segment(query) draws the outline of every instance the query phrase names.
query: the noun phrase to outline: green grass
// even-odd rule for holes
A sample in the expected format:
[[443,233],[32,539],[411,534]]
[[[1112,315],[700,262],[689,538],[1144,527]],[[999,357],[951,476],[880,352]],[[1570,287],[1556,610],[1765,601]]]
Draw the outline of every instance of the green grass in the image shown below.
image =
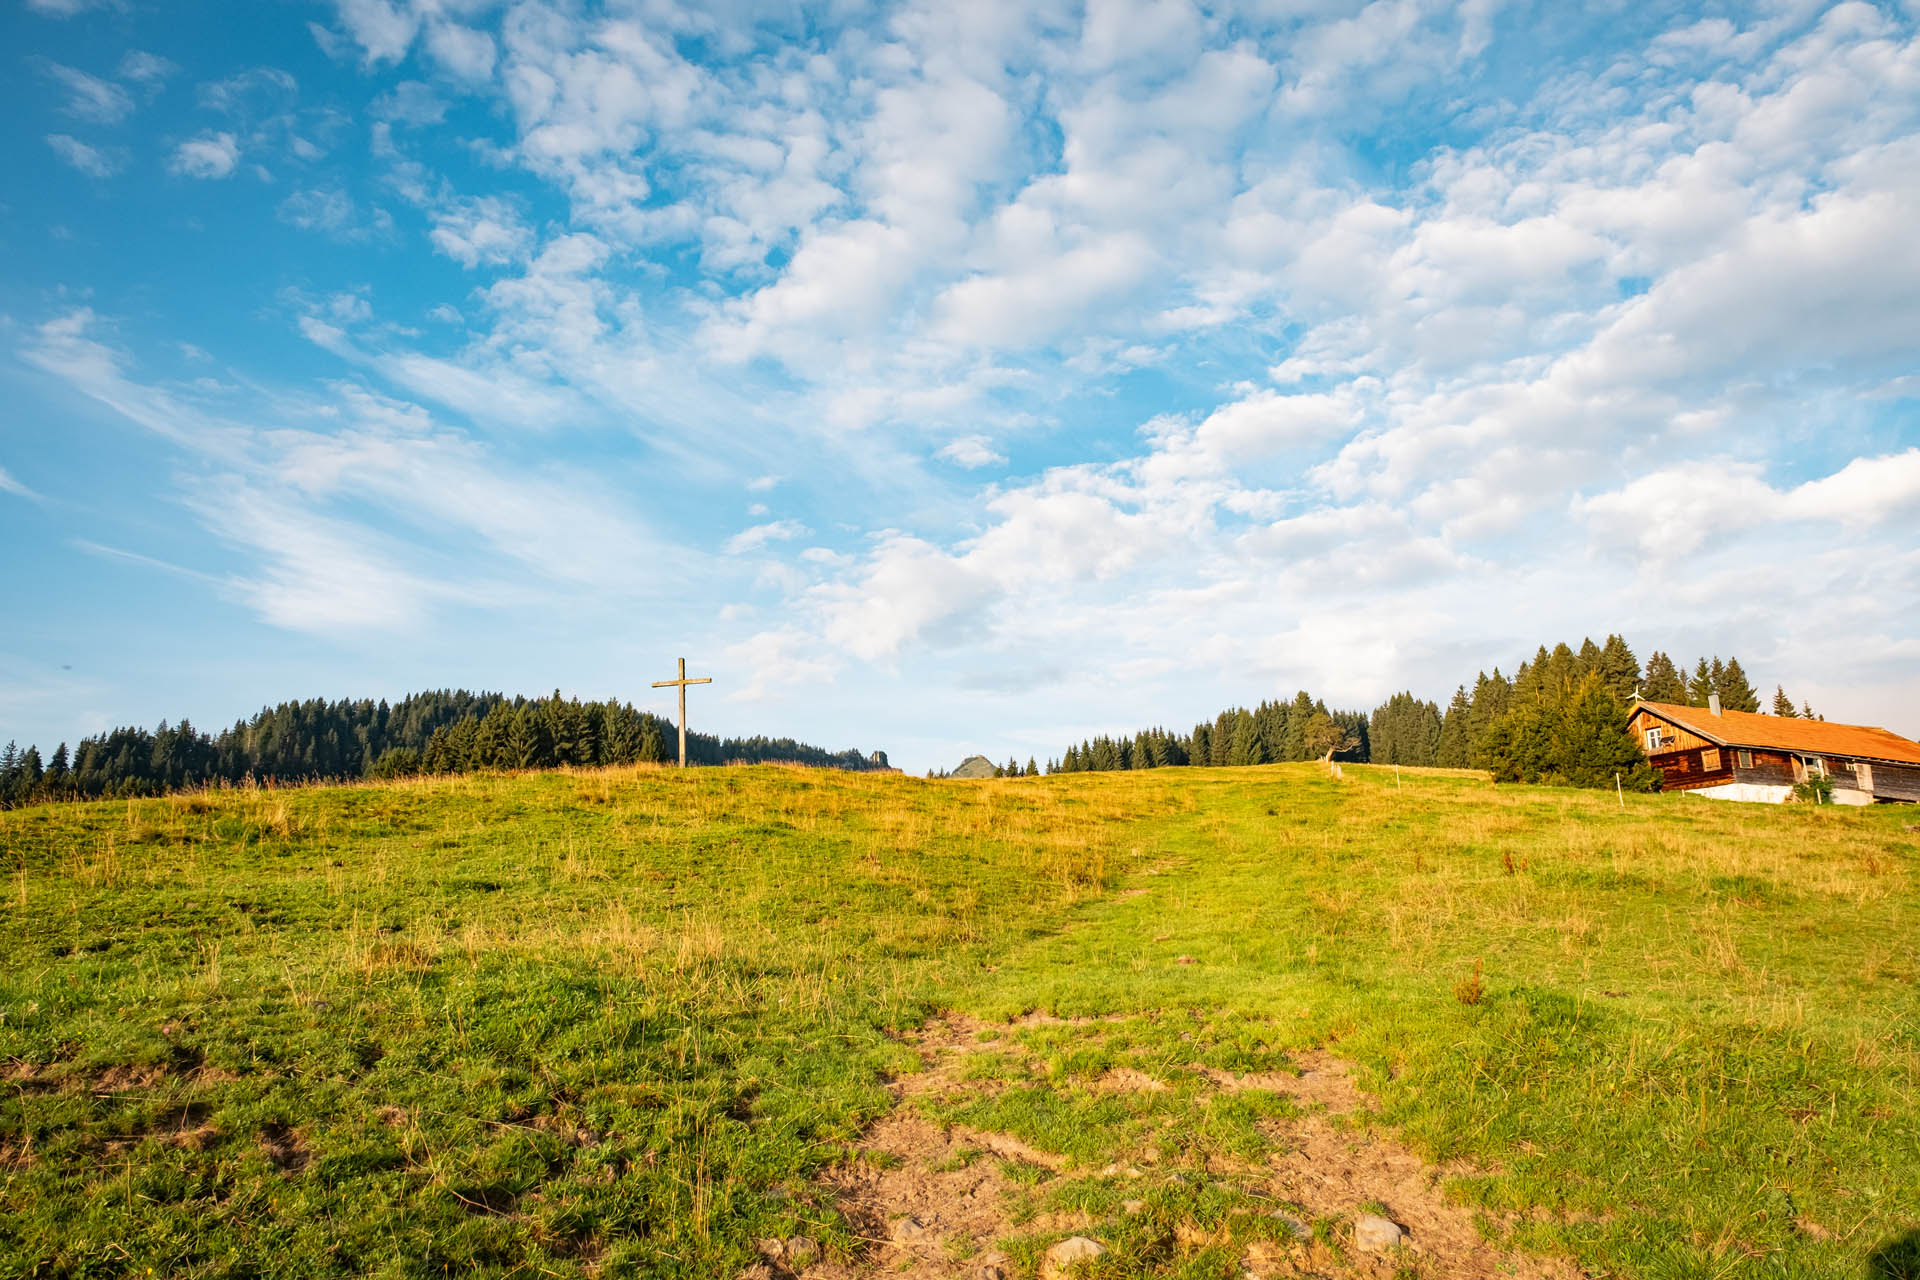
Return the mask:
[[[1100,1172],[1152,1148],[1165,1172],[1261,1159],[1292,1105],[1260,1092],[1209,1096],[1194,1069],[1287,1071],[1295,1051],[1319,1045],[1356,1064],[1384,1125],[1426,1156],[1480,1167],[1449,1186],[1512,1245],[1567,1256],[1596,1276],[1861,1276],[1878,1249],[1889,1277],[1920,1218],[1920,843],[1913,809],[1776,808],[1488,785],[1459,775],[1281,766],[965,783],[763,769],[463,778],[356,788],[234,793],[0,813],[0,1275],[733,1275],[763,1236],[813,1235],[841,1258],[858,1246],[816,1180],[891,1103],[884,1081],[919,1064],[897,1035],[943,1009],[999,1021],[1030,1011],[1108,1018],[1089,1027],[1014,1025],[968,1068],[986,1087],[926,1101],[940,1119],[1014,1135],[1066,1162],[1012,1171],[1028,1217],[1007,1251],[1031,1266],[1060,1212],[1096,1220],[1110,1275],[1229,1276],[1248,1232],[1284,1232],[1234,1188],[1200,1176],[1120,1185]],[[1118,1066],[1167,1082],[1165,1092],[1116,1094],[1093,1083]],[[1458,998],[1479,964],[1481,999]]]

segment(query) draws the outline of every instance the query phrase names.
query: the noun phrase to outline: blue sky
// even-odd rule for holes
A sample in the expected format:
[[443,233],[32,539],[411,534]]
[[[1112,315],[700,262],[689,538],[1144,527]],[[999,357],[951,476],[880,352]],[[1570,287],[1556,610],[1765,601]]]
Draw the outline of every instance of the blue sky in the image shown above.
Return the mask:
[[1729,653],[1826,713],[1920,733],[1920,52],[1915,6],[1342,2],[580,5],[559,0],[390,0],[184,5],[144,0],[5,0],[0,268],[0,734],[50,746],[119,723],[222,723],[291,696],[389,696],[441,685],[620,697],[665,710],[649,686],[682,653],[718,683],[693,694],[695,726],[889,750],[907,768],[1051,753],[1087,733],[1194,719],[1299,688],[1363,708],[1404,686],[1441,701],[1479,667],[1511,666],[1541,642],[1620,630],[1645,651]]

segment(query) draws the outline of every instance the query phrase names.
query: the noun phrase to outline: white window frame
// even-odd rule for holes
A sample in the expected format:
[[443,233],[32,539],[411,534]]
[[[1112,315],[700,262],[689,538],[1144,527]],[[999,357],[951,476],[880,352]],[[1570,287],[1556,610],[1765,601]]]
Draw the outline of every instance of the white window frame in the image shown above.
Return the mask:
[[1657,727],[1651,727],[1645,730],[1647,751],[1651,754],[1655,753],[1659,750],[1661,735],[1661,730]]
[[1736,753],[1736,767],[1743,769],[1753,769],[1753,758],[1751,749],[1738,749]]

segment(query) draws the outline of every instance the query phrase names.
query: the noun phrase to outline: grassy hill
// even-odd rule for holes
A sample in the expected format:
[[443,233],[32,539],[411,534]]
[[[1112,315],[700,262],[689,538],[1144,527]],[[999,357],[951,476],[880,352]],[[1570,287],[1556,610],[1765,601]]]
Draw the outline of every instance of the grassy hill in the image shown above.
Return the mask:
[[[0,1275],[736,1275],[756,1262],[756,1241],[805,1236],[825,1249],[814,1275],[1032,1273],[1051,1242],[1077,1233],[1107,1246],[1092,1274],[1169,1276],[1573,1274],[1649,1277],[1898,1275],[1920,1255],[1920,838],[1913,809],[1773,808],[1492,785],[1466,775],[1291,765],[959,782],[765,768],[466,777],[349,788],[229,793],[0,812]],[[1412,1227],[1412,1248],[1378,1256],[1356,1248],[1350,1223],[1364,1212]]]

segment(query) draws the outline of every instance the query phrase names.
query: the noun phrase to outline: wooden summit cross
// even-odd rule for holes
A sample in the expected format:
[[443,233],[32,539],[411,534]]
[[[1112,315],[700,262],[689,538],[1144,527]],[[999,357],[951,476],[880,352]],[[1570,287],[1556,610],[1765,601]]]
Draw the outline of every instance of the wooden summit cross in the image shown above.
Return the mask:
[[678,679],[652,682],[653,688],[678,686],[679,708],[679,767],[683,769],[687,766],[686,744],[686,687],[690,685],[712,683],[712,677],[688,678],[686,674],[686,663],[684,658],[678,658]]

